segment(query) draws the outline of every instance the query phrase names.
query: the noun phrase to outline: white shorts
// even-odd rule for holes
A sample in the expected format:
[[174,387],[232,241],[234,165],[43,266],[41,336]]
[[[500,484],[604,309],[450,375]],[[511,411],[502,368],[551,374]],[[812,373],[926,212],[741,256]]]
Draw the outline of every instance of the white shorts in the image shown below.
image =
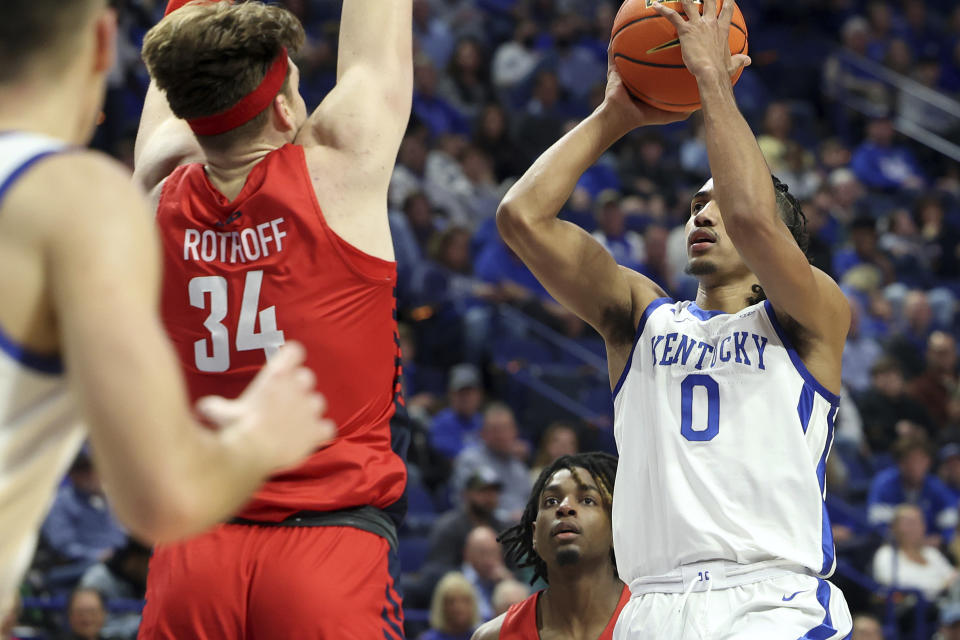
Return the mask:
[[702,582],[701,572],[706,569],[711,577],[723,572],[713,563],[692,568],[681,585],[682,590],[670,588],[661,593],[654,585],[647,585],[648,592],[635,592],[622,611],[614,629],[613,640],[844,640],[852,633],[852,619],[843,593],[828,581],[804,573],[788,572],[733,586],[725,586],[720,579],[715,587],[709,583],[690,584],[689,575]]

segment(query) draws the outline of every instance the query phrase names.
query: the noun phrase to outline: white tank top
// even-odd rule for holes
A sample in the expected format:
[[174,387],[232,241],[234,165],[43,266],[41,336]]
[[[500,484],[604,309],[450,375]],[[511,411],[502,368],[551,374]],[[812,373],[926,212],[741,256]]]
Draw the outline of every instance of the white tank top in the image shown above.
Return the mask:
[[[34,553],[38,531],[54,497],[55,488],[82,444],[84,431],[78,419],[74,401],[68,389],[62,364],[59,358],[34,354],[13,341],[0,325],[0,615],[7,610]],[[39,160],[69,148],[64,143],[34,134],[8,132],[0,134],[0,216],[4,215],[4,198],[16,181]],[[16,277],[14,273],[0,277]]]
[[662,298],[653,302],[642,315],[632,353],[614,392],[615,434],[620,456],[613,507],[614,543],[619,575],[628,584],[637,578],[669,575],[683,565],[706,560],[726,560],[741,563],[780,560],[804,566],[826,578],[835,568],[834,547],[824,501],[826,460],[832,441],[839,398],[816,381],[803,364],[766,301],[732,314],[702,310],[693,303]]

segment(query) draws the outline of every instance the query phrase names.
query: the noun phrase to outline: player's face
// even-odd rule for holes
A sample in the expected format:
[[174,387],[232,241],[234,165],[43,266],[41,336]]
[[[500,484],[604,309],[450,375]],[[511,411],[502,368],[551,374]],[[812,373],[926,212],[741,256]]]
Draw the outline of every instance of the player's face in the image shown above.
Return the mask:
[[549,566],[569,566],[585,560],[595,562],[609,560],[612,543],[612,533],[609,509],[604,503],[598,484],[588,470],[577,466],[573,472],[563,468],[552,475],[541,493],[538,513],[534,531],[534,543],[538,554]]
[[720,210],[713,198],[713,179],[704,184],[691,201],[690,216],[686,224],[688,262],[686,272],[699,278],[717,275],[739,274],[747,270],[739,254],[726,235]]

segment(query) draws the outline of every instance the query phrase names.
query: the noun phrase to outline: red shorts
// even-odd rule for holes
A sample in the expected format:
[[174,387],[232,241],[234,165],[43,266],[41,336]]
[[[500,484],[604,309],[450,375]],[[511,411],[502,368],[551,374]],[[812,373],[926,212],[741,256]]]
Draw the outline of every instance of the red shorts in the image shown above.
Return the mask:
[[396,553],[382,537],[351,527],[331,526],[309,527],[268,527],[227,524],[186,542],[156,548],[150,563],[144,612],[138,638],[145,640],[271,640],[285,638],[328,640],[403,640],[403,615],[397,587],[400,566]]

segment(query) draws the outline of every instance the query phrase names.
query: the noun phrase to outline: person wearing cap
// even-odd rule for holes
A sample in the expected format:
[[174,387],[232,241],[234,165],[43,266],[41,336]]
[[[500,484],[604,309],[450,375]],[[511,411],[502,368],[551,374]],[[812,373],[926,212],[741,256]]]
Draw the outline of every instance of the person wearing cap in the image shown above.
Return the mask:
[[459,504],[439,517],[434,524],[430,532],[427,565],[439,565],[442,569],[438,575],[457,568],[462,563],[464,544],[470,531],[477,526],[487,526],[499,532],[506,525],[494,515],[498,507],[503,483],[494,470],[489,467],[478,467],[470,476],[462,492]]
[[469,444],[475,441],[483,422],[481,410],[484,398],[481,375],[476,366],[464,363],[455,366],[451,369],[448,385],[449,406],[438,413],[431,423],[429,439],[432,447],[443,456],[452,460]]
[[936,546],[942,542],[951,540],[958,521],[957,502],[955,498],[943,483],[930,473],[932,457],[928,442],[923,437],[905,437],[898,441],[894,448],[898,466],[880,472],[874,479],[868,494],[868,519],[872,525],[885,527],[893,522],[898,505],[907,504],[915,505],[924,517],[926,531],[931,534],[927,541]]
[[528,445],[518,437],[517,423],[512,410],[507,405],[496,403],[485,411],[480,436],[481,440],[478,444],[465,448],[455,460],[452,481],[455,490],[462,490],[478,468],[489,467],[494,471],[503,484],[496,516],[509,525],[519,521],[528,497],[528,493],[532,484],[525,459],[529,451]]

